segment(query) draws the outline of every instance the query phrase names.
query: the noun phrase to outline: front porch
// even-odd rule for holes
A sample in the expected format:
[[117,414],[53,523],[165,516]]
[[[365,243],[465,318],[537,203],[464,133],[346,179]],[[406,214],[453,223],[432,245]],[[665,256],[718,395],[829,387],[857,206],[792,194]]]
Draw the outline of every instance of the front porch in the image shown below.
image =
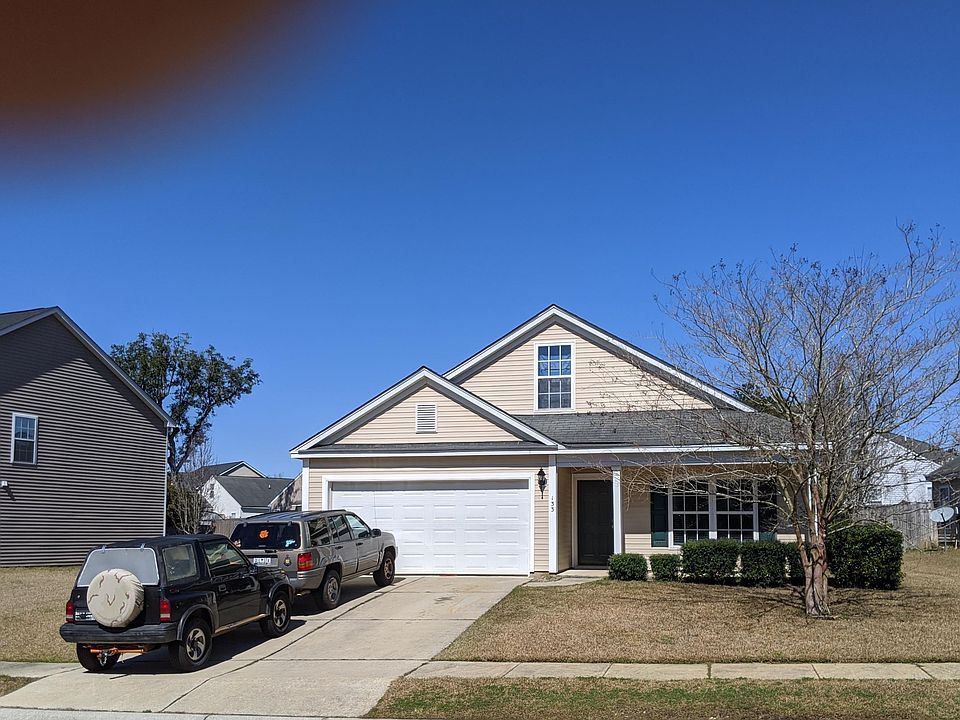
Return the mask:
[[644,554],[677,553],[684,542],[694,539],[727,538],[745,542],[778,538],[776,508],[759,500],[756,486],[750,493],[733,495],[718,489],[717,484],[705,469],[698,469],[703,475],[702,487],[695,492],[689,488],[674,490],[669,484],[654,488],[636,481],[634,474],[637,466],[624,463],[592,466],[553,466],[550,473],[547,514],[549,544],[549,572],[556,573],[572,569],[599,569],[607,567],[609,555],[623,552]]

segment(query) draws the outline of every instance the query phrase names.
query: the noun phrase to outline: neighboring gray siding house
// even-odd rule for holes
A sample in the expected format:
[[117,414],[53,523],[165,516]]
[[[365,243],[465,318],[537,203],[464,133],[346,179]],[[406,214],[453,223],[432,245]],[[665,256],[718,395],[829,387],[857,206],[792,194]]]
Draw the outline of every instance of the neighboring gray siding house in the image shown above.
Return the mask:
[[0,314],[0,565],[56,565],[79,562],[93,546],[116,541],[165,533],[167,415],[58,307]]

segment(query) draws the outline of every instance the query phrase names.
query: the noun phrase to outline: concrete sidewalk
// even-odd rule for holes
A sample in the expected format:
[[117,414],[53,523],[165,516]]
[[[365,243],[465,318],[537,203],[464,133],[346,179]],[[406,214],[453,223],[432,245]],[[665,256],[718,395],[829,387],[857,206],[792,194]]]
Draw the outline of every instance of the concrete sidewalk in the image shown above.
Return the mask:
[[693,664],[591,663],[566,663],[456,662],[435,661],[422,664],[406,676],[412,678],[433,678],[446,677],[469,678],[499,678],[596,677],[662,681],[713,679],[793,680],[798,679],[907,680],[960,680],[960,663],[727,663]]

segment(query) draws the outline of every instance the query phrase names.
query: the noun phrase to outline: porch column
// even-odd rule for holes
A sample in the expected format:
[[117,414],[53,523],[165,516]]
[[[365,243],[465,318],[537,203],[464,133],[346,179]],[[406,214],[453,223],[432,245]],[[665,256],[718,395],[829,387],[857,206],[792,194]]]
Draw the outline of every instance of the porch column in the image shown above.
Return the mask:
[[311,510],[309,496],[310,489],[309,466],[309,460],[303,460],[303,464],[301,474],[301,510],[304,511]]
[[615,555],[623,552],[624,539],[622,521],[622,500],[621,477],[621,465],[616,465],[612,467],[613,503],[613,529],[614,539],[613,548]]
[[558,532],[557,493],[558,489],[557,466],[556,456],[550,456],[548,470],[548,478],[549,508],[548,512],[549,526],[548,538],[549,542],[549,550],[548,571],[552,574],[558,573]]

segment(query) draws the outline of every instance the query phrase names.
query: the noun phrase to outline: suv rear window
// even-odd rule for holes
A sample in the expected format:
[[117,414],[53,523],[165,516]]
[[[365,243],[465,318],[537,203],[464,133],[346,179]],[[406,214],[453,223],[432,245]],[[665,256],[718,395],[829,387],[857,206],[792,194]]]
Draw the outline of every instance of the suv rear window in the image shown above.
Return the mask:
[[159,574],[156,554],[152,548],[141,548],[104,548],[92,551],[88,556],[78,578],[77,587],[87,587],[96,575],[103,571],[114,569],[122,569],[133,573],[143,585],[159,585]]
[[256,522],[237,525],[230,538],[238,548],[245,549],[261,549],[282,550],[299,548],[301,543],[300,523],[278,523]]

